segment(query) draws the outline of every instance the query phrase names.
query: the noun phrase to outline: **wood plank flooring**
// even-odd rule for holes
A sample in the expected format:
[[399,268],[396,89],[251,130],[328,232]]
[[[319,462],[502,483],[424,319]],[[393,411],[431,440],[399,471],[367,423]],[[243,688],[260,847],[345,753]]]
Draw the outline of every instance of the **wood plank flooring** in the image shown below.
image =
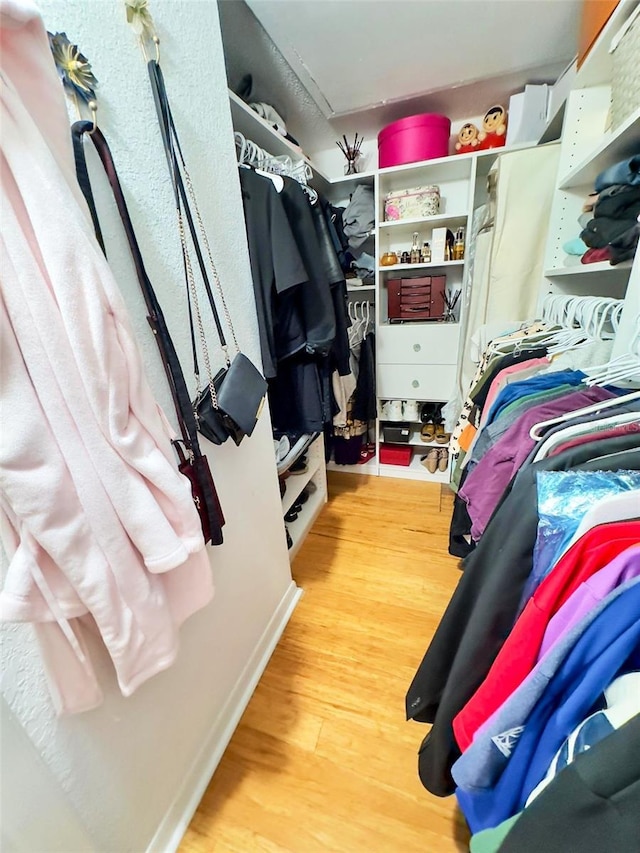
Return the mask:
[[337,473],[329,474],[330,499],[296,559],[292,574],[305,592],[184,837],[180,853],[415,853],[450,853],[468,850],[468,832],[452,798],[440,799],[428,794],[417,779],[417,748],[428,727],[404,721],[404,694],[459,577],[455,561],[446,550],[452,500],[449,491],[439,486],[411,481]]

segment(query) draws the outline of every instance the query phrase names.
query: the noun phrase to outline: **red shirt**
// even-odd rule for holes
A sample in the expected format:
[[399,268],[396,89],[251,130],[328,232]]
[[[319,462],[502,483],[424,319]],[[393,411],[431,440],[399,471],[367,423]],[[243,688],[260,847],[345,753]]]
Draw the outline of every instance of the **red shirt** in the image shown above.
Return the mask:
[[477,730],[503,703],[528,675],[535,665],[549,620],[580,585],[629,547],[640,542],[640,521],[624,521],[599,525],[587,531],[562,557],[530,598],[495,660],[484,681],[452,722],[457,743],[463,752],[469,747]]

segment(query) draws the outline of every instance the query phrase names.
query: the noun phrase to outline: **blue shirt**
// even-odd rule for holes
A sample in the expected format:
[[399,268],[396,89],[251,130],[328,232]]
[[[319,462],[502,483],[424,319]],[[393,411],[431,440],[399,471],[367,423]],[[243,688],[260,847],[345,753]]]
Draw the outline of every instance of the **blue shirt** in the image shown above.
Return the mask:
[[585,374],[581,371],[565,370],[544,374],[540,374],[521,381],[508,384],[498,395],[489,411],[486,423],[492,423],[509,404],[519,399],[546,389],[551,389],[563,384],[573,386],[579,386],[585,378]]
[[604,690],[620,672],[637,667],[640,654],[640,583],[634,583],[599,613],[558,668],[520,731],[514,730],[509,744],[510,756],[503,773],[494,784],[485,788],[457,789],[456,797],[473,833],[497,825],[523,808],[530,793],[545,775],[559,747],[578,724],[588,716]]

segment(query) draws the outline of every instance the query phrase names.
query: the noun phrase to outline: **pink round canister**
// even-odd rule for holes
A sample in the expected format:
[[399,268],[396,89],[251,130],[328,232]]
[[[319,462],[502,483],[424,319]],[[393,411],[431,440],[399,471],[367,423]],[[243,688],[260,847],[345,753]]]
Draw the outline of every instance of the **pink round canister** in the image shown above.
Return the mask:
[[383,128],[378,135],[379,161],[380,168],[448,156],[451,125],[450,119],[441,114],[420,114],[401,119],[390,124]]

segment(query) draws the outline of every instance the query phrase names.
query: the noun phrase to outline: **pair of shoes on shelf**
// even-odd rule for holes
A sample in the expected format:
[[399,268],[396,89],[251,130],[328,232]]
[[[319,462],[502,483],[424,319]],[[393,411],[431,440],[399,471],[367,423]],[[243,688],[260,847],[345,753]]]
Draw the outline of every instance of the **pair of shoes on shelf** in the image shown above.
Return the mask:
[[375,444],[371,444],[367,443],[361,449],[360,453],[360,457],[357,464],[365,464],[371,459],[375,456]]
[[308,500],[310,496],[316,489],[315,484],[310,482],[305,487],[284,517],[285,522],[292,522],[296,520],[304,505]]
[[416,401],[409,401],[392,400],[382,402],[380,410],[380,416],[382,420],[394,422],[417,422],[419,419],[419,403]]
[[442,409],[442,404],[426,403],[422,407],[420,413],[420,419],[423,425],[421,429],[420,437],[423,442],[427,443],[434,442],[438,444],[445,445],[449,443],[451,437],[450,433],[445,431],[444,422],[441,411]]
[[426,468],[429,473],[433,474],[437,471],[446,472],[449,462],[449,451],[445,448],[431,448],[425,456],[421,457],[421,464]]
[[274,436],[274,448],[277,443],[276,453],[277,471],[279,476],[287,472],[302,455],[313,441],[318,437],[319,433],[285,433],[279,437]]

